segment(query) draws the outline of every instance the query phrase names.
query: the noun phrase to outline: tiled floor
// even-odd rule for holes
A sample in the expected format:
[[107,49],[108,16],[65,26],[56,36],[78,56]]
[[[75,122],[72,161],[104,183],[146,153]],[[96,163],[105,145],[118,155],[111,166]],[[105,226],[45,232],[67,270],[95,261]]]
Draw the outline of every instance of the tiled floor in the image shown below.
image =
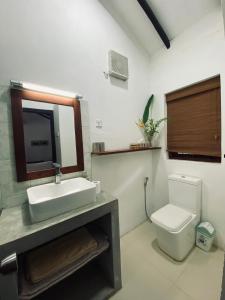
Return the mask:
[[179,263],[174,261],[167,256],[158,248],[153,225],[148,222],[146,222],[131,232],[125,235],[121,240],[122,277],[123,281],[123,288],[115,295],[110,300],[219,300],[220,298],[224,257],[223,251],[214,248],[209,254],[196,247],[184,262]]

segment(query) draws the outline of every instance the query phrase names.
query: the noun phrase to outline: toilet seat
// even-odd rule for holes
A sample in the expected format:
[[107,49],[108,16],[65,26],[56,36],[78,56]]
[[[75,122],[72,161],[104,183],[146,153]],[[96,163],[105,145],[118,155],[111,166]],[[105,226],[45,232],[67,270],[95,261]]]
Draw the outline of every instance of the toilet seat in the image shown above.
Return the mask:
[[171,204],[168,204],[157,211],[151,215],[151,218],[152,222],[170,232],[177,232],[192,219],[193,215],[193,214],[184,209]]

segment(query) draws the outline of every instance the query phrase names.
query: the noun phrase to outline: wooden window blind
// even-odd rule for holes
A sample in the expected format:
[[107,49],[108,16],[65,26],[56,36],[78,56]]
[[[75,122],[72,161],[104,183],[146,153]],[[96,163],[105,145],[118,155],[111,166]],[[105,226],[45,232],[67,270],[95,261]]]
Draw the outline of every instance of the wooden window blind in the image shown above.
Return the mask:
[[168,94],[166,95],[167,107],[167,115],[168,119],[167,124],[167,143],[169,155],[169,158],[186,159],[195,160],[212,161],[221,162],[221,103],[220,80],[220,76],[219,76]]

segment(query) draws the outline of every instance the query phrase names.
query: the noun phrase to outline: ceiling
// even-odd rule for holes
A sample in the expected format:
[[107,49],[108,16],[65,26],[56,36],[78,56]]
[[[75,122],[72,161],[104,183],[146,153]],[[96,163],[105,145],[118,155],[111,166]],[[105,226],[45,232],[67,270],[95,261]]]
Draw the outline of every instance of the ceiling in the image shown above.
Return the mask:
[[[220,5],[221,0],[147,0],[152,9],[170,40],[171,40],[209,13]],[[137,1],[138,0],[99,0],[103,5],[131,38],[135,39],[141,46],[145,48],[150,55],[151,55],[164,45],[154,28]]]

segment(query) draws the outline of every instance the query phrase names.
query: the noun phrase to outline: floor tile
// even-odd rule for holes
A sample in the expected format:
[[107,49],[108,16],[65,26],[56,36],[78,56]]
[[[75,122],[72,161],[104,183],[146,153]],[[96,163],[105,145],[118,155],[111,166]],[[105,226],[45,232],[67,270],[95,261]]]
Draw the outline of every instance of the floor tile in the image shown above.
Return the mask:
[[153,224],[146,222],[138,227],[134,230],[122,237],[121,242],[121,257],[122,269],[123,289],[110,299],[117,300],[148,300],[219,300],[221,287],[224,256],[224,252],[214,248],[209,254],[195,247],[191,253],[184,262],[176,262],[160,250],[157,244],[155,232]]
[[175,286],[172,286],[168,291],[166,300],[195,300],[190,296],[188,295],[184,292]]
[[172,259],[159,248],[156,238],[155,231],[154,227],[152,223],[146,222],[133,231],[123,238],[121,244],[127,247],[131,247],[136,250],[142,258],[144,258],[151,262],[162,274],[172,281],[175,282],[180,275],[181,275],[195,251],[195,249],[191,252],[187,259],[182,262],[178,262]]
[[[123,280],[123,287],[115,296],[110,299],[115,300],[148,300],[152,299],[157,300],[162,300],[167,299],[167,294],[169,289],[172,285],[171,281],[164,277],[162,275],[154,266],[150,265],[143,264],[139,265],[137,260],[133,260],[133,267],[129,269],[126,273],[126,280]],[[124,273],[124,267],[121,272]],[[129,266],[125,265],[125,268]]]
[[207,300],[219,300],[221,293],[222,278],[223,270],[223,258],[222,251],[218,250],[210,253],[205,252],[199,249],[195,250],[195,254],[188,263],[187,267],[176,283],[176,285],[189,295],[193,297],[193,299],[198,300],[202,299]]

